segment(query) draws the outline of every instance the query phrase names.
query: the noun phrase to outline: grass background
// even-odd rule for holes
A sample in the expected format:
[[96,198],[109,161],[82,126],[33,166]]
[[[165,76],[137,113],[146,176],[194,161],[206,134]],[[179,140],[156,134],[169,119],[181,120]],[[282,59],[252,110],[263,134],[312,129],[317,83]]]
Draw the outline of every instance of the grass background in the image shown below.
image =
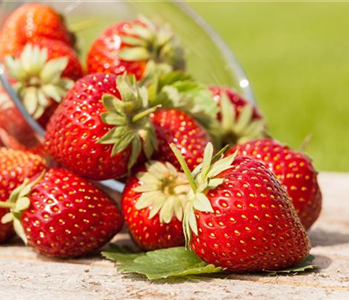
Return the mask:
[[189,4],[211,24],[231,48],[244,68],[255,92],[260,107],[268,120],[272,135],[276,138],[296,148],[300,146],[304,138],[310,134],[314,135],[306,150],[313,159],[316,166],[319,170],[342,171],[349,171],[349,16],[349,3],[282,3],[220,2],[212,1],[211,3],[197,2]]

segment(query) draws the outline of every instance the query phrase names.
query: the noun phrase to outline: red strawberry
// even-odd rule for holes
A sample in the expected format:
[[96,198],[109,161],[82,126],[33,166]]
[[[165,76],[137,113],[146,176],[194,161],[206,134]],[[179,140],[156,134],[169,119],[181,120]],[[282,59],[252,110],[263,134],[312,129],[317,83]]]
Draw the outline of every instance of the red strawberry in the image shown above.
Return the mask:
[[4,89],[0,85],[0,138],[4,146],[17,150],[32,152],[36,154],[43,155],[42,147],[37,138],[32,128],[28,124],[17,108],[14,103]]
[[[277,270],[292,267],[303,261],[310,251],[310,243],[305,231],[297,216],[286,191],[272,172],[261,163],[250,158],[229,156],[223,159],[218,157],[212,158],[213,148],[210,143],[205,151],[203,164],[191,174],[183,162],[183,166],[192,187],[192,194],[184,214],[184,224],[185,234],[192,250],[207,263],[222,267],[235,272],[271,270]],[[173,147],[177,157],[181,159],[179,150]]]
[[29,42],[37,42],[43,39],[49,39],[62,42],[70,46],[74,46],[74,40],[73,35],[69,33],[60,15],[47,5],[36,3],[30,3],[21,6],[10,15],[2,27],[0,33],[0,60],[4,59],[6,55],[16,55],[19,49],[20,49]]
[[[45,161],[41,157],[28,153],[4,148],[0,148],[0,202],[4,202],[8,200],[12,191],[26,179],[31,177],[38,173],[42,172],[45,168]],[[13,232],[12,226],[5,224],[0,224],[0,243],[12,236]],[[9,211],[5,208],[0,208],[0,219]]]
[[235,91],[229,88],[217,86],[209,87],[218,106],[219,110],[217,117],[218,123],[214,129],[213,127],[213,136],[224,146],[228,144],[232,146],[238,144],[243,143],[252,139],[266,136],[266,125],[263,117],[255,105],[242,97]]
[[50,117],[58,104],[73,85],[75,80],[79,79],[83,73],[78,57],[72,48],[63,43],[64,42],[43,39],[34,43],[29,43],[22,49],[18,52],[19,54],[16,58],[11,56],[5,56],[5,64],[8,75],[12,80],[13,87],[23,103],[28,112],[44,127],[45,127]]
[[167,162],[152,161],[141,168],[128,181],[122,196],[122,209],[126,224],[135,242],[142,248],[146,250],[152,250],[180,246],[184,244],[184,237],[181,223],[190,188],[184,173],[178,171],[174,166]]
[[156,26],[145,19],[136,20],[118,23],[107,28],[96,40],[89,51],[87,60],[88,74],[102,72],[120,75],[126,72],[135,75],[138,80],[144,76],[147,64],[150,61],[159,65],[166,66],[166,69],[184,69],[183,51],[179,45],[178,40],[166,26]]
[[239,155],[251,157],[264,163],[277,177],[287,190],[294,205],[300,219],[305,229],[309,229],[319,216],[322,204],[322,194],[317,179],[317,173],[313,166],[311,161],[307,156],[302,153],[295,151],[273,139],[259,139],[236,147],[230,150],[228,155],[238,151]]
[[78,81],[68,94],[51,119],[47,128],[45,141],[47,153],[51,155],[57,162],[61,163],[82,176],[97,180],[118,178],[127,174],[129,169],[138,161],[143,159],[142,150],[148,158],[152,155],[153,150],[156,146],[156,139],[148,115],[155,109],[148,109],[147,92],[144,88],[138,89],[136,82],[126,77],[100,73],[101,74],[89,75]]
[[5,216],[2,221],[14,221],[15,230],[23,240],[27,242],[39,252],[44,255],[58,257],[75,257],[85,255],[98,249],[105,244],[117,233],[122,229],[122,217],[114,202],[104,193],[91,183],[66,170],[60,169],[51,169],[31,183],[27,181],[12,193],[9,202],[12,206],[11,213]]
[[10,149],[23,151],[28,153],[32,153],[33,154],[38,155],[44,158],[45,157],[44,146],[37,141],[39,143],[35,145],[34,146],[32,142],[33,147],[29,148],[20,143],[14,136],[10,135],[7,131],[2,128],[0,128],[0,146],[2,145],[3,146]]
[[205,147],[211,140],[207,132],[199,125],[197,121],[186,113],[177,109],[160,109],[151,114],[151,119],[154,126],[156,135],[158,142],[158,149],[154,154],[154,158],[161,161],[167,161],[179,168],[181,167],[168,144],[174,143],[178,149],[179,149],[186,160],[190,169],[192,170],[202,162],[203,155]]

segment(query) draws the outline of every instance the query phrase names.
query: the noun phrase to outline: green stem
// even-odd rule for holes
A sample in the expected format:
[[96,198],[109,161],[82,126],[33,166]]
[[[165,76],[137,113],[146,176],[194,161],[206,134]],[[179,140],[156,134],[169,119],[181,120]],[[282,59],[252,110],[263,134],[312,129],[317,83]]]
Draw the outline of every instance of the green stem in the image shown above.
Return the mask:
[[308,145],[311,141],[313,137],[313,134],[308,134],[304,139],[301,145],[298,150],[298,151],[303,153],[303,151],[304,153]]
[[212,159],[212,163],[214,163],[218,161],[220,158],[221,160],[222,155],[224,155],[230,147],[230,145],[225,145],[220,151],[216,153]]
[[175,155],[181,166],[187,178],[192,189],[195,194],[197,190],[197,186],[190,170],[184,158],[181,154],[180,152],[174,144],[170,144],[171,149]]
[[0,202],[0,208],[8,208],[10,209],[15,208],[16,204],[15,203],[5,202]]
[[132,122],[134,122],[134,123],[145,117],[154,112],[163,105],[160,104],[154,107],[152,107],[139,113],[134,116],[133,115]]

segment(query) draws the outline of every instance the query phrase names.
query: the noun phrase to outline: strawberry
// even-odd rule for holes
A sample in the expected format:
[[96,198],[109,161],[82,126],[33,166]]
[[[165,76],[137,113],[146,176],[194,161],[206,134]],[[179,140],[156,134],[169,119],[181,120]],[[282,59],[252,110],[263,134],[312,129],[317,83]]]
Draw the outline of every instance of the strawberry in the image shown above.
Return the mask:
[[13,192],[7,205],[11,208],[11,212],[2,218],[2,222],[14,221],[14,227],[18,235],[27,243],[40,253],[47,256],[60,257],[75,257],[88,254],[100,248],[122,229],[122,217],[115,203],[103,192],[91,183],[66,170],[60,169],[51,169],[31,182],[27,180]]
[[52,117],[47,128],[45,140],[46,150],[57,162],[62,164],[84,177],[96,180],[119,178],[125,176],[134,165],[144,159],[143,152],[146,157],[150,158],[156,145],[156,140],[151,123],[147,116],[157,108],[149,108],[147,92],[144,88],[138,88],[134,78],[129,78],[112,74],[98,73],[100,74],[89,75],[76,82]]
[[126,224],[134,240],[142,249],[151,250],[180,246],[184,244],[184,236],[181,223],[185,206],[187,202],[188,192],[190,190],[189,185],[184,173],[180,172],[169,162],[152,161],[139,169],[128,181],[122,196],[122,210]]
[[229,88],[217,86],[213,86],[209,88],[217,104],[218,108],[217,119],[218,123],[213,123],[212,133],[215,139],[219,142],[222,147],[228,144],[232,146],[257,138],[265,136],[267,130],[265,120],[254,104],[245,99],[235,91]]
[[152,114],[151,118],[155,131],[158,142],[158,149],[154,154],[153,158],[162,161],[167,161],[174,165],[175,167],[180,168],[180,164],[172,152],[169,146],[170,143],[174,143],[178,149],[179,149],[186,160],[190,169],[192,170],[202,162],[205,145],[211,140],[209,134],[200,126],[196,120],[183,111],[176,109],[159,109]]
[[300,219],[304,227],[308,230],[318,218],[321,211],[322,201],[322,194],[317,179],[317,173],[309,157],[302,153],[295,151],[275,140],[271,139],[258,139],[231,149],[228,154],[238,151],[239,155],[251,157],[265,164],[277,177],[287,190]]
[[177,37],[165,26],[157,26],[153,24],[148,20],[142,18],[137,20],[122,22],[108,27],[95,41],[90,48],[87,59],[88,74],[102,72],[120,75],[126,72],[129,74],[134,74],[138,80],[145,76],[148,62],[152,62],[166,70],[179,69],[184,69],[184,64],[183,51],[179,44]]
[[293,207],[286,191],[274,174],[261,163],[253,159],[245,157],[239,157],[235,159],[234,155],[224,158],[220,158],[221,152],[213,158],[213,144],[208,144],[205,153],[203,163],[191,173],[179,151],[172,144],[172,149],[180,161],[191,186],[191,196],[185,210],[183,223],[186,240],[191,249],[203,260],[209,264],[221,267],[234,272],[250,272],[266,270],[277,270],[292,267],[303,261],[308,254],[310,249],[309,239]]
[[6,91],[0,86],[0,137],[2,144],[8,148],[25,151],[31,152],[43,156],[42,146],[39,142],[35,133],[24,118],[17,108],[14,103],[10,98]]
[[[3,148],[0,148],[0,202],[2,203],[8,200],[12,191],[19,185],[23,183],[26,178],[31,177],[38,173],[42,172],[45,168],[45,161],[41,157],[25,152]],[[13,235],[12,226],[5,224],[0,224],[0,243],[3,242]],[[5,208],[0,208],[0,219],[9,211]]]
[[60,41],[47,40],[43,39],[34,43],[28,43],[19,53],[16,57],[8,56],[5,57],[5,64],[8,75],[12,80],[12,84],[15,91],[22,101],[29,114],[33,116],[44,128],[50,117],[57,106],[65,95],[74,84],[74,81],[82,77],[82,69],[77,55],[72,48]]
[[68,30],[65,25],[63,19],[60,15],[47,5],[36,3],[29,3],[21,6],[10,15],[2,27],[0,33],[0,61],[4,60],[5,56],[8,55],[15,56],[19,50],[30,41],[35,43],[43,39],[48,39],[61,42],[72,47],[74,46],[74,37]]

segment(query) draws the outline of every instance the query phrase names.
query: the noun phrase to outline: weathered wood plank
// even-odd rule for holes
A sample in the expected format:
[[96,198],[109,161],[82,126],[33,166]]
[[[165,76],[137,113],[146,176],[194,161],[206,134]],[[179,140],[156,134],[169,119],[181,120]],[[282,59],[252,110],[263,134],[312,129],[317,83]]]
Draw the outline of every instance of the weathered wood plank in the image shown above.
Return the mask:
[[[6,246],[0,248],[0,300],[7,299],[15,300],[20,299],[50,299],[61,300],[74,299],[78,300],[145,299],[199,299],[309,299],[349,299],[349,174],[324,173],[319,176],[324,196],[324,208],[320,219],[310,233],[311,240],[313,245],[312,253],[316,258],[315,263],[322,267],[319,272],[295,276],[285,276],[269,277],[238,275],[222,276],[181,281],[151,283],[139,276],[123,275],[116,273],[113,263],[102,260],[97,256],[83,259],[64,261],[52,260],[39,256],[29,248],[25,248],[18,243]],[[122,243],[129,242],[127,234],[122,234],[117,238]]]

